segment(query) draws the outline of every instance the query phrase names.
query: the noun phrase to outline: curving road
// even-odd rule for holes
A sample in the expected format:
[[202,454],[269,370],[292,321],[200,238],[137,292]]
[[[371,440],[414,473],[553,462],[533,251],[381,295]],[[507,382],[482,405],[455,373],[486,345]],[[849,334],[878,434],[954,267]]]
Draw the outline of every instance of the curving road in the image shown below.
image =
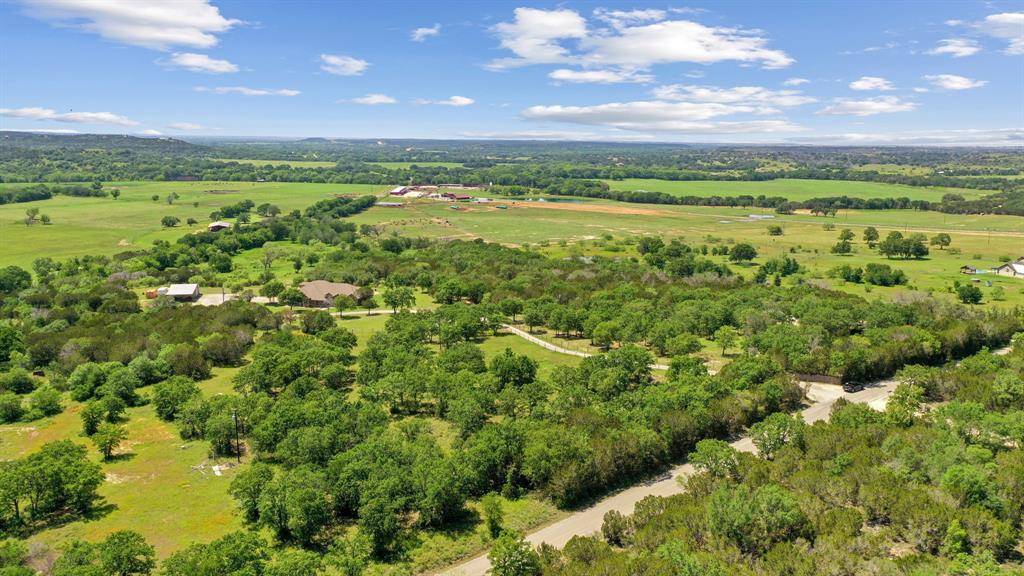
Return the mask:
[[[687,463],[675,467],[662,475],[637,484],[607,497],[584,509],[578,511],[563,519],[541,528],[527,535],[525,540],[535,547],[543,543],[562,548],[573,536],[587,536],[599,531],[605,514],[612,509],[624,514],[631,514],[637,502],[648,496],[666,497],[679,493],[684,489],[679,480],[693,474],[694,467]],[[804,383],[807,397],[812,403],[800,413],[808,424],[828,419],[833,405],[837,399],[844,398],[853,402],[864,403],[878,410],[884,410],[889,397],[898,384],[893,378],[867,385],[863,390],[853,393],[844,392],[839,386],[814,383]],[[438,573],[447,576],[485,576],[491,568],[486,552]],[[534,337],[514,327],[506,326],[511,332],[553,351],[586,357],[585,353],[564,349]],[[730,444],[739,451],[753,453],[755,449],[750,437],[743,437]],[[1011,346],[992,351],[999,356],[1010,352]]]
[[[567,349],[541,339],[525,331],[508,324],[503,324],[504,329],[524,339],[551,351],[563,354],[586,358],[593,355],[585,352]],[[655,370],[668,370],[669,366],[661,364],[651,364],[650,367]]]

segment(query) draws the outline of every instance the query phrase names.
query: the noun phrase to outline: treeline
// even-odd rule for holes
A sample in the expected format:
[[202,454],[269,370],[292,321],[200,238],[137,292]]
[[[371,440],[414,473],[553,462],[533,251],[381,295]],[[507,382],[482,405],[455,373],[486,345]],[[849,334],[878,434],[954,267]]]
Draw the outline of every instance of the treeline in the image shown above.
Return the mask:
[[105,197],[109,194],[98,181],[89,186],[72,184],[65,185],[39,184],[8,190],[0,190],[0,205],[7,204],[28,202],[48,199],[55,195],[61,195],[81,197]]

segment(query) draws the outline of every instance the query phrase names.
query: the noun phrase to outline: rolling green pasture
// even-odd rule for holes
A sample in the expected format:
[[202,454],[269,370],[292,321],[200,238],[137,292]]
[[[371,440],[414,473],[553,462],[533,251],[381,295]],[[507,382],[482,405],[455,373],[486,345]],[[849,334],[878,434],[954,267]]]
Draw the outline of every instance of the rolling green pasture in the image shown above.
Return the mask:
[[220,158],[213,160],[221,162],[233,162],[258,166],[264,166],[268,165],[279,166],[283,165],[291,167],[302,168],[334,167],[338,162],[328,161],[285,160],[240,159],[234,159]]
[[[402,209],[373,208],[352,218],[357,222],[378,224],[385,233],[398,232],[406,235],[468,240],[477,238],[514,245],[528,244],[556,256],[579,254],[601,254],[612,257],[637,256],[634,247],[600,240],[607,233],[620,240],[638,235],[652,234],[681,239],[692,245],[739,242],[750,242],[762,254],[754,263],[788,253],[808,269],[805,277],[822,277],[832,268],[842,264],[862,266],[871,262],[888,263],[907,272],[911,288],[946,293],[954,281],[979,280],[987,301],[993,287],[1002,286],[1007,300],[1001,304],[1024,304],[1024,281],[990,274],[967,277],[958,272],[965,263],[986,270],[998,265],[1001,258],[1024,256],[1024,217],[985,215],[955,215],[907,210],[877,211],[842,211],[834,218],[798,214],[779,216],[768,210],[631,204],[591,200],[577,203],[519,203],[503,211],[487,205],[464,205],[465,210],[452,210],[447,203],[423,201],[411,203]],[[933,248],[929,257],[922,260],[887,260],[860,240],[865,227],[875,226],[883,237],[892,229],[906,233],[949,233],[960,254]],[[907,287],[885,288],[848,285],[829,279],[827,284],[853,293],[895,296],[907,291]],[[856,236],[853,255],[841,256],[828,252],[843,227],[850,227]],[[786,232],[780,238],[767,235],[767,225],[780,224]],[[750,220],[751,212],[776,216],[770,220]],[[740,274],[753,275],[753,268],[732,266]],[[834,231],[823,230],[826,222],[836,227]]]
[[815,180],[781,179],[766,181],[674,181],[654,179],[626,179],[622,180],[605,180],[613,190],[633,191],[644,190],[682,196],[696,196],[701,197],[718,196],[759,195],[784,197],[792,201],[801,201],[819,197],[845,196],[861,198],[891,198],[905,197],[915,200],[939,201],[944,194],[952,192],[960,194],[965,198],[977,198],[989,192],[985,191],[954,188],[930,188],[881,183],[835,180]]
[[[104,255],[149,247],[155,239],[173,240],[190,231],[204,230],[209,221],[209,214],[220,207],[249,199],[258,204],[267,202],[278,205],[283,211],[302,208],[337,194],[374,193],[389,188],[383,185],[335,184],[220,182],[133,182],[107,184],[107,188],[120,188],[121,198],[86,198],[59,196],[41,201],[0,206],[0,236],[3,240],[3,248],[0,252],[0,265],[16,264],[29,269],[33,259],[46,256],[58,259],[89,254]],[[37,208],[52,219],[53,224],[27,226],[23,223],[27,208]],[[168,215],[179,217],[182,223],[171,229],[161,228],[160,219]],[[174,191],[181,196],[171,205],[166,204],[166,197]],[[194,218],[199,223],[191,227],[186,226],[187,218]],[[160,196],[158,202],[151,199],[153,194]]]

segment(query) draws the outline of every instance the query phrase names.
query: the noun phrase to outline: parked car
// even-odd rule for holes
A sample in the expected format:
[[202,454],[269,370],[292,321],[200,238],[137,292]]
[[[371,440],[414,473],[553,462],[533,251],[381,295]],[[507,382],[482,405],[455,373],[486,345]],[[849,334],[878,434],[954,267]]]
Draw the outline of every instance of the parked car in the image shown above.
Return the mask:
[[859,382],[845,382],[842,387],[844,392],[849,393],[859,392],[864,389],[864,384]]

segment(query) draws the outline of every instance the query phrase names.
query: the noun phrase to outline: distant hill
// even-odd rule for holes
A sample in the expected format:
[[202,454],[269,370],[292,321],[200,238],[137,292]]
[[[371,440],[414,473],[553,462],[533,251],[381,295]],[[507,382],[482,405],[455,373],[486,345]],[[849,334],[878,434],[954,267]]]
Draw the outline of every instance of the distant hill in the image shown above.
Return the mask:
[[10,131],[1,131],[0,136],[0,146],[46,149],[54,148],[77,149],[115,149],[172,153],[198,153],[206,151],[206,147],[167,137],[142,137],[127,135],[97,134],[54,134]]

